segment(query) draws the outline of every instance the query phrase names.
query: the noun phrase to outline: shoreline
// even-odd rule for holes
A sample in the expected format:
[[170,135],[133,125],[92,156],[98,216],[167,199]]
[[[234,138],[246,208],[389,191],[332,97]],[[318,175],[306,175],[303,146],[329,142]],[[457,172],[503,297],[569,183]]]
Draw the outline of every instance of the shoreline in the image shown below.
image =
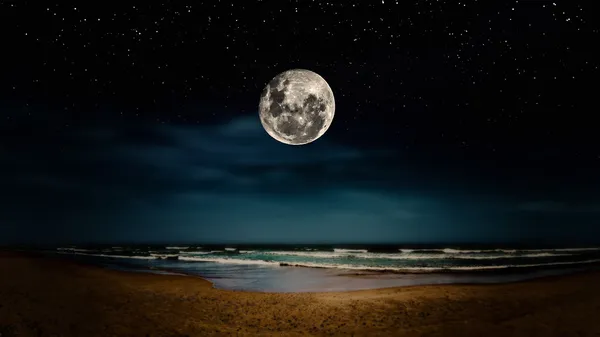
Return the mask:
[[[4,250],[12,253],[46,257],[69,263],[75,263],[84,267],[91,267],[120,272],[150,274],[161,276],[184,276],[198,278],[210,283],[213,289],[254,293],[292,294],[297,293],[341,293],[351,291],[364,291],[395,288],[418,287],[422,286],[507,284],[523,282],[529,282],[543,279],[597,271],[600,271],[600,263],[589,263],[536,267],[485,269],[473,270],[437,270],[433,272],[422,272],[375,269],[364,270],[318,267],[288,264],[281,264],[276,268],[293,268],[324,271],[323,275],[315,277],[339,277],[336,287],[327,286],[324,282],[322,286],[299,286],[295,289],[265,289],[226,285],[221,284],[218,280],[231,278],[227,277],[206,277],[202,274],[169,268],[153,266],[143,266],[114,263],[116,267],[104,266],[97,263],[72,259],[72,257],[87,256],[86,254],[74,254],[58,253],[50,251],[23,251],[19,252]],[[109,260],[120,261],[121,259],[116,258]]]
[[[41,257],[53,259],[67,263],[73,263],[82,267],[100,268],[104,270],[128,273],[139,273],[162,276],[182,276],[198,278],[210,283],[214,289],[241,291],[255,293],[320,293],[371,290],[427,286],[456,285],[478,285],[507,284],[523,282],[530,282],[550,278],[568,276],[576,274],[600,272],[600,262],[587,262],[564,265],[558,265],[485,269],[447,270],[441,269],[433,271],[404,271],[384,269],[355,269],[331,268],[316,266],[307,266],[284,263],[280,263],[278,268],[316,269],[332,272],[329,276],[371,279],[382,278],[388,276],[428,276],[437,277],[458,275],[468,276],[501,277],[511,275],[522,275],[522,278],[484,282],[467,282],[429,283],[392,286],[368,287],[357,289],[326,291],[311,291],[307,292],[301,291],[265,291],[220,288],[211,279],[201,275],[174,269],[158,267],[127,266],[127,264],[123,264],[124,268],[112,268],[85,261],[78,261],[70,257],[75,256],[88,256],[84,254],[63,254],[50,251],[36,251],[26,250],[18,251],[7,249],[0,249],[0,259],[5,254],[28,257]],[[524,275],[538,273],[528,278]],[[222,277],[212,277],[212,279],[219,279]],[[333,275],[333,271],[338,272]],[[548,273],[554,271],[556,273]]]
[[[526,267],[483,269],[448,270],[440,269],[433,271],[407,271],[383,269],[355,269],[333,268],[280,263],[276,268],[293,268],[326,271],[325,277],[353,278],[367,280],[390,280],[403,277],[428,277],[432,280],[444,277],[463,277],[479,278],[480,282],[474,281],[457,280],[444,282],[424,281],[416,284],[388,285],[390,284],[365,286],[355,289],[323,290],[296,291],[290,290],[286,291],[264,290],[234,289],[220,286],[213,280],[222,279],[228,279],[228,277],[206,277],[200,274],[188,272],[182,270],[153,266],[130,266],[126,263],[122,264],[123,268],[101,267],[105,269],[126,272],[146,273],[160,275],[167,273],[173,275],[199,277],[211,283],[215,289],[226,290],[232,290],[262,293],[311,293],[338,292],[364,290],[372,290],[389,288],[434,285],[449,285],[458,284],[467,285],[490,284],[499,284],[521,282],[536,280],[548,277],[556,277],[573,274],[600,271],[600,262],[584,262],[582,263],[570,263],[566,265],[558,265]],[[77,256],[88,256],[84,254],[46,253],[33,252],[61,260],[76,262],[70,257]],[[99,267],[97,263],[76,261],[83,265]],[[121,259],[115,258],[108,261],[120,261]]]
[[[214,282],[207,278],[197,274],[187,273],[172,269],[155,267],[143,268],[119,269],[102,266],[91,263],[78,261],[62,258],[58,255],[54,256],[50,256],[39,252],[29,252],[27,251],[19,252],[4,250],[0,252],[0,259],[13,257],[14,258],[40,258],[49,259],[60,264],[73,265],[82,268],[87,268],[100,270],[111,273],[124,274],[132,274],[151,275],[159,277],[169,276],[170,277],[181,277],[198,279],[209,284],[211,288],[220,291],[228,291],[249,293],[264,294],[330,294],[363,291],[372,291],[401,288],[453,286],[488,286],[510,284],[529,283],[539,281],[561,279],[583,274],[597,274],[600,278],[600,270],[596,269],[586,269],[572,270],[562,273],[550,275],[544,275],[512,281],[483,283],[473,282],[433,284],[422,284],[373,288],[354,290],[328,291],[302,292],[280,292],[258,291],[225,289],[216,287]],[[363,272],[357,272],[334,274],[334,276],[357,277],[361,277],[393,275],[421,275],[426,273],[403,273],[394,271],[382,270],[371,270]],[[485,274],[504,274],[504,270],[498,270],[456,271],[448,271],[447,274],[460,274],[464,273]],[[289,267],[313,269],[330,269],[322,267],[289,266]],[[446,274],[437,272],[429,274],[433,276]],[[600,263],[595,263],[594,267],[600,267]],[[166,272],[164,273],[154,273],[153,271]],[[513,269],[507,271],[508,273],[513,272]],[[560,270],[560,267],[554,268]]]
[[2,336],[31,335],[90,336],[266,336],[343,335],[370,336],[520,336],[544,336],[593,335],[600,331],[600,323],[596,316],[600,309],[600,293],[596,290],[600,280],[599,271],[549,277],[521,282],[497,284],[475,284],[425,285],[336,292],[296,293],[273,293],[218,289],[209,281],[197,276],[161,275],[113,270],[56,258],[0,252],[0,274],[10,276],[0,278],[0,332]]

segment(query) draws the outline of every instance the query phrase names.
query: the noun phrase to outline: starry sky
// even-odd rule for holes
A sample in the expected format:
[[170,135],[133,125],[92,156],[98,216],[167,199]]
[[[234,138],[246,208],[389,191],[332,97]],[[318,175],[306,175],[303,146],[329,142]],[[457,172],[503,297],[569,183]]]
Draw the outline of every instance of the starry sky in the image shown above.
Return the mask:
[[[0,67],[0,243],[103,242],[263,242],[286,243],[365,242],[552,242],[556,243],[600,241],[600,137],[597,110],[600,26],[593,3],[530,1],[350,1],[338,2],[273,0],[240,2],[210,1],[162,1],[105,3],[0,1],[0,35],[4,45]],[[296,68],[310,69],[324,77],[334,92],[337,112],[328,133],[309,145],[291,146],[277,142],[266,134],[257,116],[261,90],[277,73]]]

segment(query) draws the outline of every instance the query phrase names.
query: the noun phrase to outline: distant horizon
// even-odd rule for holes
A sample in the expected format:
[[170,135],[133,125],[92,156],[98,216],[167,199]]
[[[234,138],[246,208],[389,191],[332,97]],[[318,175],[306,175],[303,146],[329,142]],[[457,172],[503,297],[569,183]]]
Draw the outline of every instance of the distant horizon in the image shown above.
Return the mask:
[[73,242],[51,243],[22,243],[4,244],[0,243],[0,248],[17,248],[22,247],[26,248],[47,247],[92,246],[175,246],[183,247],[186,246],[202,246],[211,247],[228,246],[232,248],[239,247],[278,247],[295,246],[318,247],[346,248],[367,247],[408,247],[412,248],[423,247],[459,247],[463,248],[470,247],[497,247],[501,246],[506,247],[539,247],[537,248],[549,247],[556,248],[561,247],[570,248],[600,246],[600,242],[587,241],[567,242],[553,242],[547,241],[534,240],[530,241],[496,242],[491,241],[485,242],[375,242],[320,242],[316,243],[296,242],[200,242],[165,241],[161,242],[156,241],[138,242],[115,241],[113,242]]

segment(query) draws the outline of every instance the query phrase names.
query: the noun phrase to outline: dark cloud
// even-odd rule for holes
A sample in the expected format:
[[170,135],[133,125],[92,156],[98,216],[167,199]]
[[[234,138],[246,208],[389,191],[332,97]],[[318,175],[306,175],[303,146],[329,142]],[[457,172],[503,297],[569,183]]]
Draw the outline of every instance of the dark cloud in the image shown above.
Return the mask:
[[522,203],[518,206],[520,210],[529,212],[550,213],[588,213],[600,215],[600,203],[596,202],[586,202],[582,203],[558,201],[552,201],[544,200],[542,201],[535,201]]
[[[92,129],[70,133],[53,134],[42,128],[37,128],[37,138],[45,142],[34,142],[23,134],[12,134],[13,143],[3,149],[2,182],[3,188],[0,196],[4,210],[1,216],[4,224],[12,224],[16,231],[19,223],[34,227],[50,228],[68,233],[79,233],[86,225],[76,222],[82,219],[88,223],[97,223],[103,218],[110,218],[110,223],[90,225],[96,232],[120,226],[129,217],[147,213],[152,207],[158,207],[165,222],[172,216],[169,209],[161,208],[196,199],[207,196],[209,200],[219,200],[245,194],[262,195],[298,196],[302,194],[316,195],[328,191],[338,180],[330,178],[343,172],[345,167],[356,165],[370,157],[361,151],[322,141],[303,147],[291,147],[272,140],[263,130],[256,118],[239,118],[225,124],[198,126],[170,126],[133,128],[116,126]],[[202,205],[196,205],[190,208],[203,209]]]
[[556,227],[552,218],[530,218],[538,213],[559,212],[579,213],[577,220],[587,231],[598,210],[591,198],[568,202],[529,202],[537,199],[537,191],[527,194],[527,188],[510,191],[507,187],[517,185],[495,183],[491,180],[469,175],[449,165],[415,165],[406,154],[382,146],[365,148],[345,145],[327,137],[302,147],[281,144],[268,136],[254,115],[214,125],[182,126],[140,126],[114,125],[57,133],[42,127],[32,128],[36,137],[14,130],[4,134],[1,156],[0,222],[4,240],[31,240],[32,235],[42,241],[191,240],[275,241],[279,240],[314,241],[387,241],[512,240],[524,233],[523,224],[526,218],[528,228],[544,227],[549,236],[558,236],[560,226]]

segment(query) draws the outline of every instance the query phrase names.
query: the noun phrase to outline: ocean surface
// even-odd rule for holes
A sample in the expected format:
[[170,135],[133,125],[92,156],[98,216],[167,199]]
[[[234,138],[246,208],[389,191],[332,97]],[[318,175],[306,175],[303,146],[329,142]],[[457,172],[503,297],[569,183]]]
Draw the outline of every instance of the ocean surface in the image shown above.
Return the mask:
[[306,245],[286,246],[264,245],[260,246],[216,245],[135,245],[131,246],[64,246],[51,249],[51,253],[110,268],[137,272],[170,273],[199,276],[212,281],[216,288],[251,291],[293,292],[340,291],[427,284],[508,282],[597,268],[600,264],[600,247],[546,247],[542,248],[506,247],[393,246],[310,246]]

